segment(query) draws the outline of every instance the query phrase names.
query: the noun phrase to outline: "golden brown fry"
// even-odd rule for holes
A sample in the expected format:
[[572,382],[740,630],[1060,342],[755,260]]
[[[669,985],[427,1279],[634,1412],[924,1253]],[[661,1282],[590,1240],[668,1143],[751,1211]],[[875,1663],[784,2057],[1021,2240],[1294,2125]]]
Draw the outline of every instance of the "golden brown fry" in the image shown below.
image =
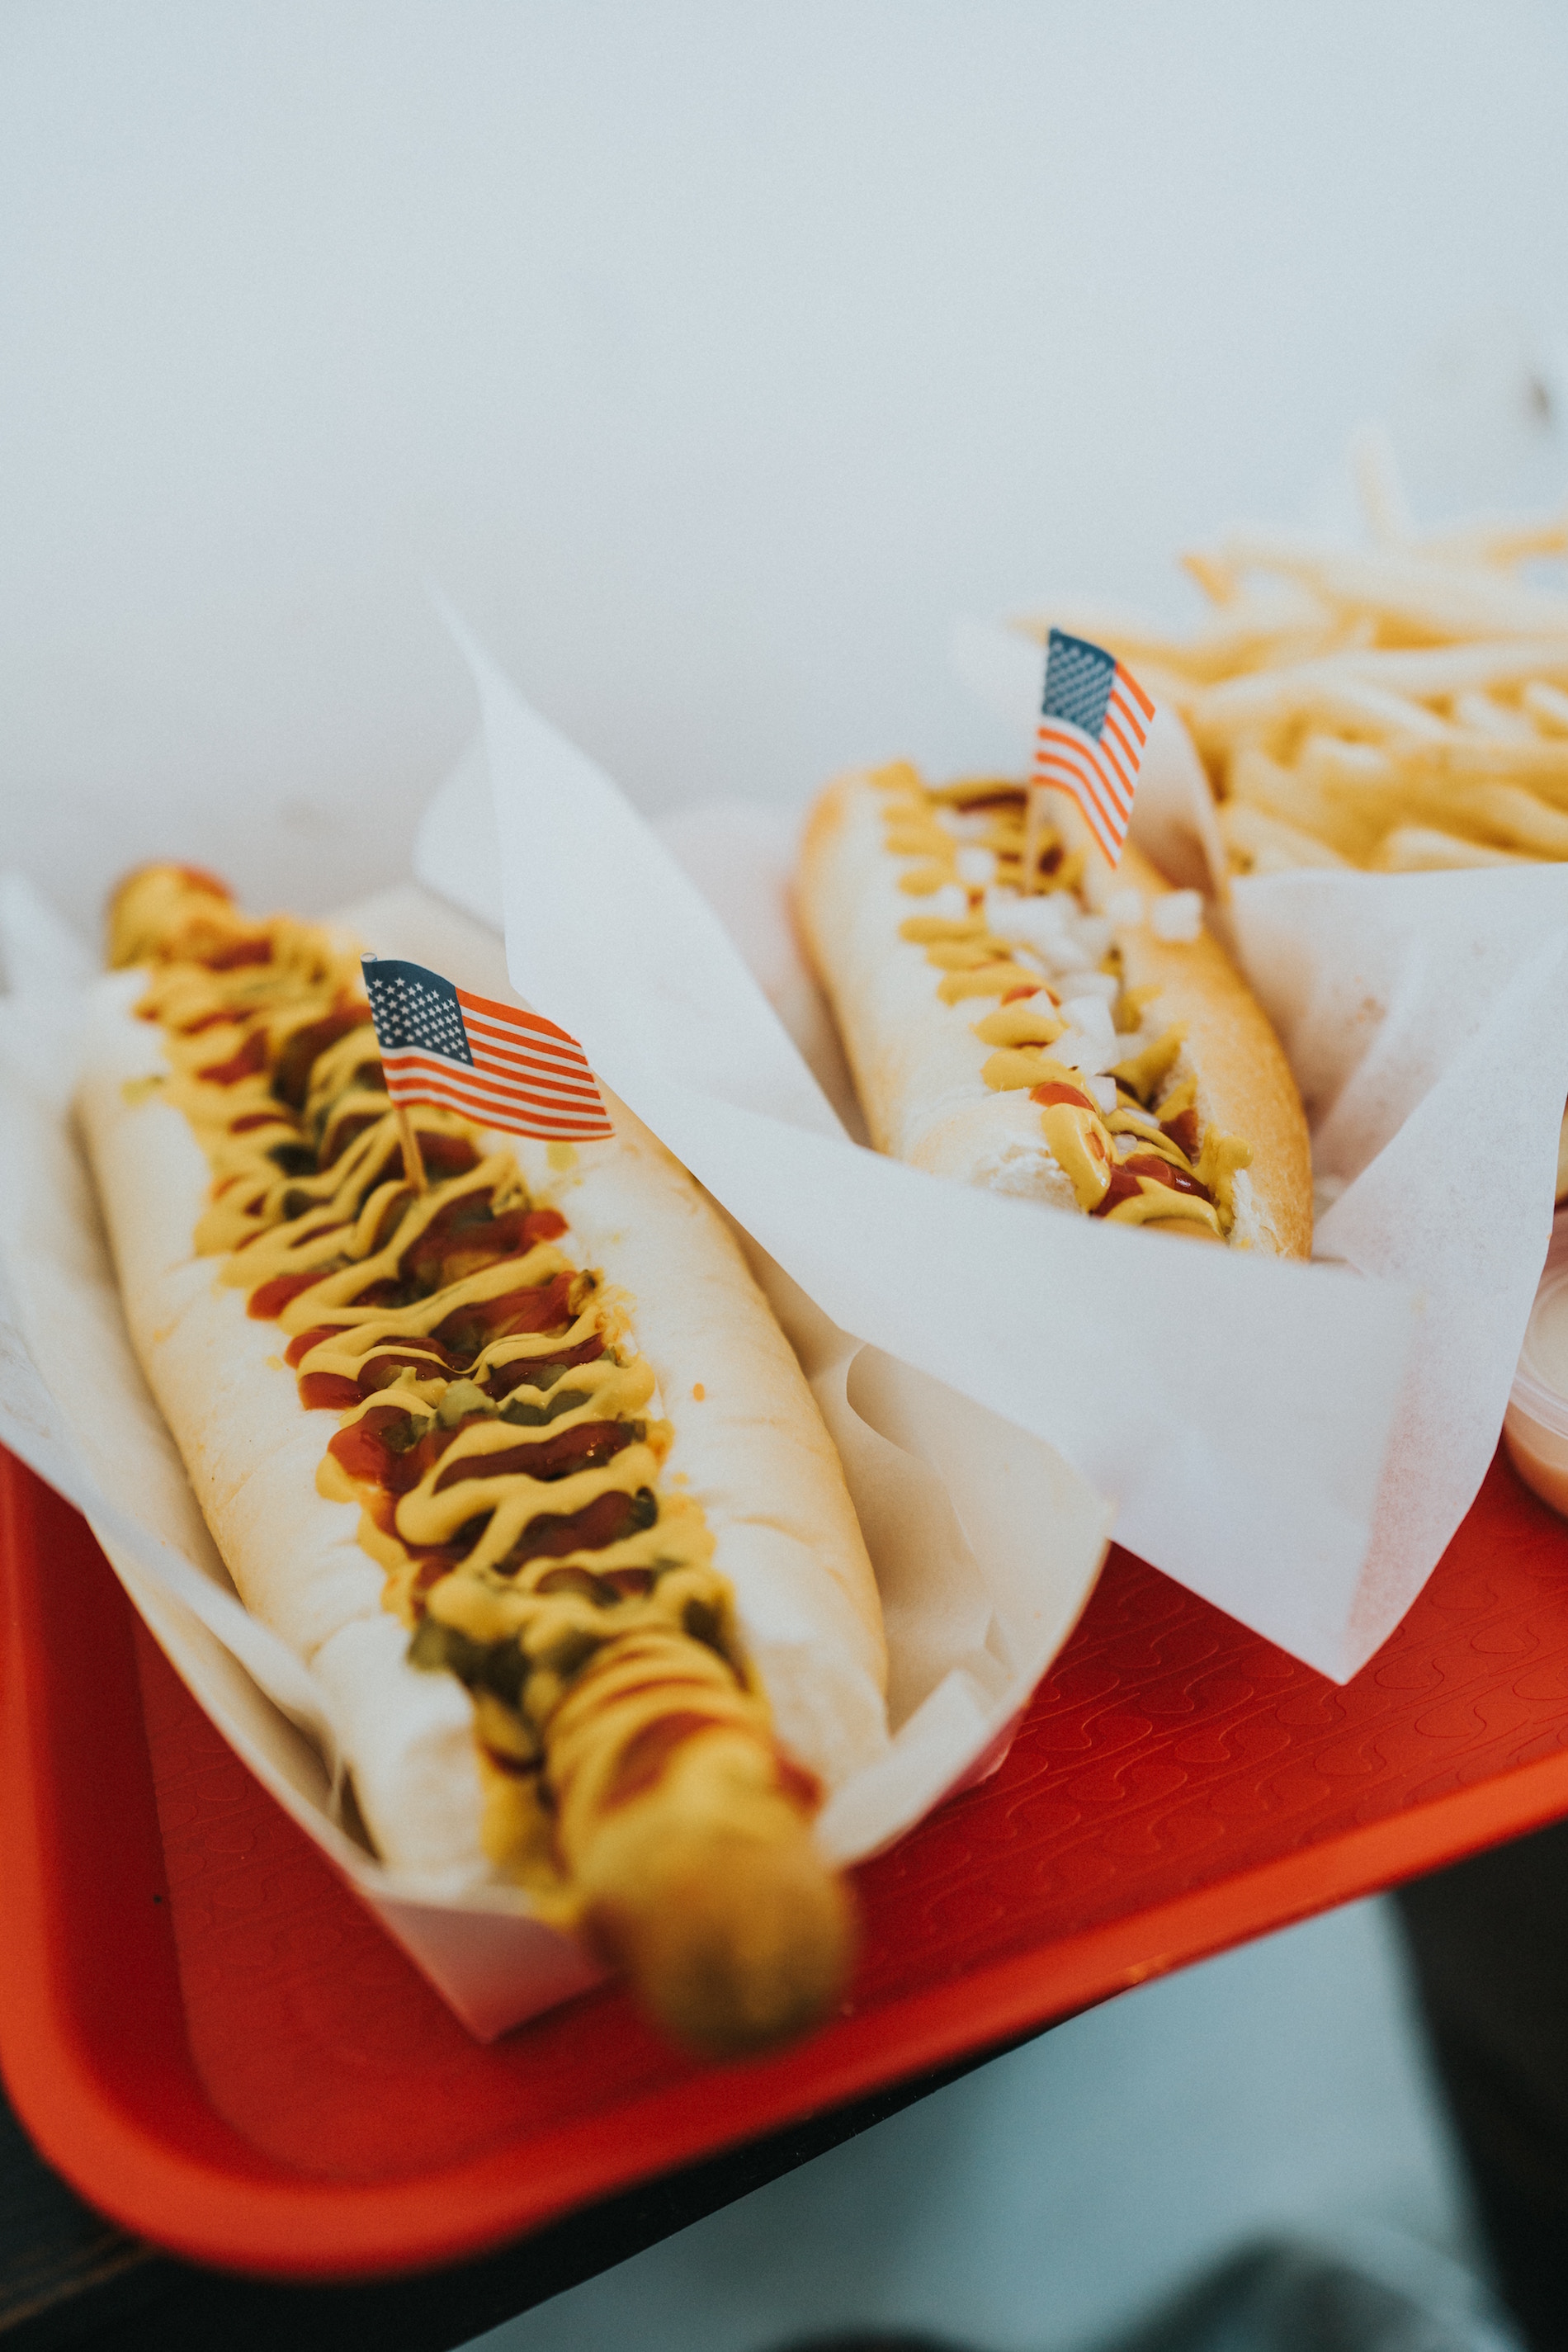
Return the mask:
[[[1229,763],[1228,786],[1232,803],[1250,807],[1295,830],[1315,835],[1336,854],[1336,862],[1363,863],[1404,809],[1396,798],[1392,807],[1376,793],[1335,787],[1338,780],[1282,764],[1258,747],[1248,745]],[[1334,745],[1334,751],[1371,747]]]
[[1379,425],[1363,425],[1352,438],[1351,459],[1357,492],[1370,534],[1379,547],[1400,547],[1414,539],[1413,520],[1402,477],[1387,431]]
[[1318,784],[1363,796],[1384,786],[1397,787],[1403,781],[1405,767],[1399,756],[1383,745],[1315,731],[1303,739],[1298,757],[1298,772]]
[[1343,635],[1343,621],[1329,605],[1289,583],[1263,594],[1240,597],[1206,628],[1184,639],[1135,616],[1087,607],[1066,607],[1019,618],[1014,625],[1043,644],[1054,625],[1106,646],[1134,667],[1142,683],[1152,667],[1161,667],[1198,684],[1226,678],[1237,670],[1282,660],[1302,660],[1333,647]]
[[1219,827],[1237,871],[1262,875],[1307,868],[1347,869],[1352,864],[1309,832],[1297,828],[1249,804],[1230,801],[1218,810]]
[[1538,737],[1528,717],[1482,692],[1468,691],[1454,698],[1453,717],[1459,726],[1482,736],[1495,740],[1530,742]]
[[1180,559],[1183,567],[1214,604],[1226,606],[1236,600],[1239,592],[1239,582],[1234,571],[1214,556],[1196,551],[1188,551]]
[[1328,659],[1251,676],[1234,677],[1204,692],[1193,700],[1187,719],[1201,751],[1212,757],[1240,734],[1282,737],[1293,727],[1309,722],[1362,740],[1388,740],[1413,746],[1443,741],[1452,731],[1447,722],[1417,702],[1363,679],[1338,659]]
[[1552,861],[1568,860],[1568,814],[1546,805],[1532,793],[1514,784],[1494,781],[1461,788],[1448,796],[1448,813],[1482,839],[1536,858]]
[[1428,535],[1420,541],[1421,552],[1441,562],[1510,565],[1532,556],[1552,554],[1568,549],[1568,513],[1535,521],[1508,521],[1499,519],[1479,520],[1442,532]]
[[1547,797],[1559,801],[1568,794],[1568,739],[1537,736],[1516,741],[1464,735],[1455,731],[1441,742],[1421,747],[1418,761],[1455,777],[1500,779],[1529,784]]
[[1451,646],[1424,650],[1382,649],[1348,655],[1343,665],[1352,675],[1418,701],[1446,699],[1465,691],[1505,689],[1536,678],[1550,678],[1568,687],[1568,642],[1531,638]]
[[1530,861],[1516,855],[1482,845],[1435,828],[1405,825],[1389,834],[1374,862],[1374,870],[1388,872],[1419,872],[1517,864]]
[[1546,734],[1555,737],[1568,736],[1568,695],[1557,686],[1540,678],[1533,678],[1521,688],[1521,704]]
[[1299,581],[1335,604],[1376,615],[1385,633],[1398,642],[1419,644],[1530,635],[1568,639],[1568,601],[1473,566],[1438,562],[1414,551],[1327,550],[1280,537],[1238,531],[1225,541],[1220,555],[1231,567],[1275,572]]

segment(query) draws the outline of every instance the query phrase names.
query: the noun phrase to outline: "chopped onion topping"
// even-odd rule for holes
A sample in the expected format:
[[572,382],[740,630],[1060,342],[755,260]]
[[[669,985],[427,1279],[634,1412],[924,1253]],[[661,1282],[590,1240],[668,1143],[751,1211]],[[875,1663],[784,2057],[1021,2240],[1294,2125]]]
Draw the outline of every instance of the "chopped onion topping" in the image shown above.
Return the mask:
[[1168,943],[1193,943],[1200,936],[1203,926],[1202,898],[1196,890],[1187,889],[1163,895],[1154,899],[1149,917],[1150,927],[1156,938]]

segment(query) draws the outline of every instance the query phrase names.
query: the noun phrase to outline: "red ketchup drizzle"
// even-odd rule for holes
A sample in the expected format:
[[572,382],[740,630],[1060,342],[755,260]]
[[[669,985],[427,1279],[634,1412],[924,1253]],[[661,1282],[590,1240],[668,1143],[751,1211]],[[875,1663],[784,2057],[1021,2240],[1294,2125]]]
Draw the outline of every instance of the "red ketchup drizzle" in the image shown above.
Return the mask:
[[351,1031],[369,1025],[368,1009],[363,1005],[345,1003],[289,1035],[279,1051],[273,1077],[273,1091],[277,1097],[297,1110],[304,1108],[313,1065],[320,1055]]
[[629,1425],[612,1422],[589,1422],[568,1428],[550,1437],[459,1460],[447,1465],[437,1476],[434,1490],[438,1493],[465,1480],[522,1474],[540,1480],[560,1478],[606,1463],[634,1439]]
[[296,1368],[311,1349],[324,1340],[339,1337],[346,1327],[334,1325],[311,1328],[299,1334],[290,1340],[285,1351],[285,1360],[291,1368]]
[[244,940],[205,950],[199,959],[205,967],[216,971],[226,971],[247,966],[258,966],[271,963],[275,947],[269,936],[258,939]]
[[574,1514],[542,1514],[529,1522],[519,1543],[514,1566],[538,1557],[562,1558],[574,1549],[598,1550],[637,1532],[636,1497],[619,1490],[612,1490],[597,1497]]
[[775,1774],[780,1792],[805,1814],[813,1814],[820,1808],[823,1794],[822,1784],[815,1774],[782,1751],[775,1751]]
[[570,1318],[569,1294],[574,1276],[563,1269],[543,1284],[510,1292],[496,1298],[468,1303],[456,1308],[437,1325],[432,1336],[439,1345],[469,1364],[489,1342],[504,1338],[542,1332],[565,1323]]
[[[374,1350],[362,1360],[362,1368],[356,1376],[320,1370],[300,1375],[298,1384],[301,1402],[306,1410],[353,1408],[378,1390],[392,1385],[403,1369],[412,1369],[420,1379],[438,1376],[452,1369],[443,1353],[406,1349]],[[338,1335],[336,1327],[321,1327],[300,1336],[288,1351],[288,1361],[295,1366],[320,1340]]]
[[327,1448],[352,1478],[375,1486],[393,1498],[411,1491],[455,1439],[459,1429],[429,1428],[413,1445],[398,1450],[388,1442],[388,1433],[409,1426],[410,1416],[403,1406],[374,1406],[358,1420],[336,1433]]
[[248,1297],[247,1313],[252,1319],[277,1319],[294,1298],[323,1280],[331,1269],[318,1266],[309,1271],[275,1276],[259,1285]]
[[[330,1128],[318,1156],[318,1169],[323,1171],[336,1163],[352,1143],[386,1114],[383,1112],[365,1112],[342,1118]],[[429,1171],[437,1173],[430,1160],[426,1138],[420,1136],[421,1151]],[[465,1169],[473,1164],[472,1159],[463,1163]]]
[[621,1751],[609,1787],[599,1801],[602,1811],[610,1811],[657,1787],[674,1752],[694,1736],[731,1727],[712,1716],[694,1709],[674,1709],[646,1725],[635,1734]]
[[[302,1405],[307,1410],[331,1410],[341,1411],[352,1408],[363,1401],[361,1388],[356,1381],[337,1373],[315,1372],[301,1377],[298,1384]],[[440,1369],[426,1365],[425,1370]]]
[[1060,1104],[1066,1104],[1097,1112],[1098,1107],[1089,1096],[1078,1088],[1060,1081],[1047,1081],[1030,1090],[1030,1100],[1044,1107]]
[[[500,1574],[513,1573],[530,1559],[563,1557],[574,1550],[601,1550],[637,1531],[637,1498],[616,1489],[600,1496],[575,1514],[542,1514],[529,1522],[509,1560],[497,1564]],[[467,1542],[428,1548],[416,1555],[420,1563],[414,1580],[415,1595],[421,1595],[464,1559],[483,1522],[476,1522]]]
[[[450,1371],[467,1370],[486,1346],[498,1339],[544,1332],[570,1321],[571,1270],[563,1269],[547,1282],[455,1308],[430,1335],[410,1335],[403,1352],[374,1351],[375,1360]],[[350,1397],[346,1376],[319,1373],[308,1375],[300,1391],[307,1407],[351,1404],[386,1381],[360,1376]],[[351,1302],[355,1307],[395,1307],[407,1303],[402,1281],[389,1277],[366,1286]],[[315,1346],[351,1327],[327,1324],[296,1334],[286,1350],[286,1361],[296,1370]],[[521,1226],[541,1228],[524,1238],[524,1247],[565,1230],[564,1223],[554,1211],[519,1212]],[[527,1362],[498,1368],[489,1386],[498,1400],[528,1378]],[[596,1338],[549,1360],[568,1363],[588,1361],[603,1352],[603,1341]],[[493,1232],[507,1220],[497,1220],[492,1226],[475,1225],[476,1238]],[[287,1301],[251,1311],[277,1316]],[[289,1297],[310,1285],[300,1281]]]
[[[386,1535],[397,1532],[397,1498],[412,1492],[470,1421],[458,1421],[451,1430],[429,1428],[409,1446],[393,1445],[393,1434],[406,1434],[411,1418],[403,1404],[375,1404],[330,1440],[326,1449],[353,1478],[376,1490],[368,1510]],[[435,1492],[471,1477],[501,1477],[511,1470],[525,1470],[533,1477],[563,1477],[607,1460],[633,1440],[629,1428],[617,1421],[590,1421],[531,1446],[512,1446],[451,1464],[451,1477],[437,1477]],[[611,1490],[573,1512],[542,1512],[523,1529],[518,1560],[565,1556],[567,1552],[596,1552],[635,1532],[635,1497]],[[433,1546],[420,1559],[442,1577],[459,1563],[483,1523],[480,1517],[452,1543]],[[636,1590],[647,1590],[647,1568],[615,1572],[643,1579]]]
[[[391,1386],[403,1368],[412,1369],[422,1379],[460,1369],[447,1352],[427,1343],[374,1349],[366,1355],[356,1376],[319,1370],[300,1375],[299,1386],[305,1409],[351,1409],[379,1390]],[[485,1375],[486,1391],[497,1402],[531,1381],[532,1373],[544,1362],[568,1369],[597,1360],[604,1352],[604,1339],[595,1334],[569,1349],[552,1350],[548,1357],[532,1356],[489,1367]],[[320,1327],[299,1336],[290,1345],[287,1360],[296,1367],[317,1343],[338,1335],[338,1327]]]
[[600,1572],[596,1580],[603,1586],[609,1586],[617,1596],[625,1598],[643,1597],[652,1589],[655,1579],[651,1569],[622,1568]]
[[258,1030],[227,1060],[205,1066],[197,1072],[198,1077],[205,1082],[221,1086],[232,1085],[246,1077],[258,1074],[265,1068],[267,1057],[267,1041],[264,1032]]
[[[416,1284],[426,1297],[451,1281],[503,1258],[526,1252],[539,1243],[556,1238],[566,1230],[565,1221],[557,1211],[514,1209],[496,1217],[488,1214],[488,1198],[478,1202],[471,1195],[446,1204],[405,1249],[398,1264],[403,1282]],[[461,1261],[461,1276],[447,1273],[448,1261]]]
[[1201,1144],[1199,1121],[1195,1108],[1189,1108],[1166,1123],[1163,1123],[1161,1131],[1190,1159],[1197,1158]]
[[1137,1196],[1142,1189],[1137,1180],[1140,1176],[1149,1177],[1173,1190],[1211,1201],[1213,1196],[1200,1182],[1156,1155],[1136,1153],[1115,1168],[1104,1198],[1090,1213],[1102,1217],[1121,1202]]
[[[233,1021],[234,1015],[229,1008],[221,1007],[189,1022],[170,1024],[181,1036],[194,1036],[211,1027]],[[142,1018],[157,1018],[156,1013],[142,1013]]]
[[517,1387],[531,1384],[531,1375],[544,1361],[568,1368],[597,1360],[604,1352],[604,1339],[596,1333],[570,1349],[552,1350],[548,1357],[525,1357],[490,1367],[485,1379],[489,1394],[499,1400],[510,1395]]
[[443,1178],[468,1172],[479,1164],[480,1154],[468,1138],[443,1133],[428,1133],[416,1129],[423,1160],[428,1172],[433,1176]]

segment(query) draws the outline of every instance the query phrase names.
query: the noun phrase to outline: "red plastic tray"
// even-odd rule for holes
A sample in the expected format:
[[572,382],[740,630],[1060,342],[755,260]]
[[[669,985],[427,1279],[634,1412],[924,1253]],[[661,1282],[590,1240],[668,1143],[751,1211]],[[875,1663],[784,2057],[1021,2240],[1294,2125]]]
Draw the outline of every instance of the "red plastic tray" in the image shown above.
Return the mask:
[[16,2105],[44,2153],[91,2201],[142,2234],[198,2260],[284,2276],[363,2276],[471,2254],[622,2187],[1045,2024],[1134,1982],[1568,1812],[1568,1531],[1497,1461],[1471,1514],[1407,1620],[1355,1683],[1339,1689],[1132,1558],[1114,1551],[1084,1622],[1036,1699],[1005,1768],[858,1874],[866,1951],[845,2012],[799,2049],[744,2066],[701,2067],[663,2047],[614,1988],[595,1991],[486,2049],[476,2044],[221,1742],[138,1625],[82,1520],[8,1457],[0,1456],[0,2061]]

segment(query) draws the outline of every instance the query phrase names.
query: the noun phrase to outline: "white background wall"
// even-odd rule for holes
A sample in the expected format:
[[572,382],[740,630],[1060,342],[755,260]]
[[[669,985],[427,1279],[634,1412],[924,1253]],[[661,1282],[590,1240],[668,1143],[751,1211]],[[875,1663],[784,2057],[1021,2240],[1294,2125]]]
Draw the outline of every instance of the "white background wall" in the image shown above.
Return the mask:
[[401,871],[416,810],[468,728],[467,688],[421,587],[437,573],[532,694],[651,807],[715,792],[797,798],[838,763],[907,748],[954,761],[993,748],[944,672],[947,622],[1070,583],[1181,605],[1172,552],[1237,515],[1290,517],[1364,414],[1394,418],[1427,510],[1563,485],[1559,341],[1568,329],[1568,14],[1528,0],[1020,5],[999,0],[10,0],[0,16],[0,646],[5,847],[83,919],[129,857],[171,850],[223,865],[252,893],[313,908]]

